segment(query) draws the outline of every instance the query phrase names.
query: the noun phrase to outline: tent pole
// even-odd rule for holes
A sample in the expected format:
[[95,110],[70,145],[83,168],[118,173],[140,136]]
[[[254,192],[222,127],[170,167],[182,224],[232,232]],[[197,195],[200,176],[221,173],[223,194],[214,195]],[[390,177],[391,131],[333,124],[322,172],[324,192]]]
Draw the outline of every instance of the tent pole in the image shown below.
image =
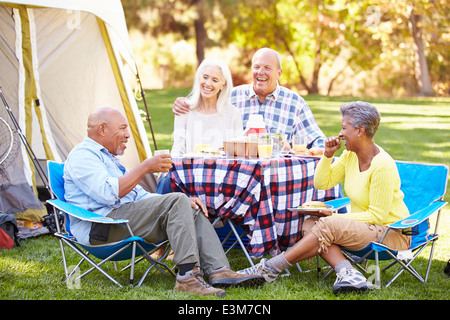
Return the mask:
[[156,151],[157,150],[158,150],[156,141],[153,129],[152,127],[151,118],[149,114],[147,103],[146,104],[145,92],[143,88],[142,84],[140,80],[139,75],[137,75],[137,81],[139,84],[140,89],[142,98],[144,103],[146,114],[146,118],[149,124],[150,130],[152,135],[153,143]]
[[28,154],[34,165],[38,173],[38,174],[45,186],[50,195],[52,194],[49,187],[48,182],[47,176],[45,172],[40,165],[38,160],[27,139],[23,133],[13,113],[6,100],[0,86],[0,96],[10,118],[13,123],[15,128],[18,133],[20,138],[26,149]]

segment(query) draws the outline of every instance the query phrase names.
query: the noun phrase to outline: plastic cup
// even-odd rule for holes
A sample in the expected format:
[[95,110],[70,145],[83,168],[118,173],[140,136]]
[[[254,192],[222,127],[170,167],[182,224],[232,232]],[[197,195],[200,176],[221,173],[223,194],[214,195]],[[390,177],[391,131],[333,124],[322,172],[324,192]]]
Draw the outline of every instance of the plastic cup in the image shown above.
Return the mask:
[[292,148],[306,148],[306,138],[305,136],[295,135],[292,138]]
[[258,140],[258,154],[259,158],[267,159],[271,157],[272,156],[273,144],[272,139],[267,137],[260,137]]
[[162,149],[160,150],[155,150],[154,153],[155,157],[157,155],[166,154],[170,154],[170,151],[167,149]]

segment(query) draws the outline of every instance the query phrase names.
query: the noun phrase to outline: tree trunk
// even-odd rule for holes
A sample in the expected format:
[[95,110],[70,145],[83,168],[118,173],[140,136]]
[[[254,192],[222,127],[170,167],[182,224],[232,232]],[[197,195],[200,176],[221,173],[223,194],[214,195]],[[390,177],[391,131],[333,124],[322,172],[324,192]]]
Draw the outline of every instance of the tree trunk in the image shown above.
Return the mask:
[[321,39],[323,32],[323,30],[321,26],[320,26],[316,36],[316,46],[314,62],[314,68],[312,78],[310,91],[309,89],[308,93],[311,94],[318,94],[319,92],[319,75],[320,69],[322,65],[321,47],[322,43]]
[[205,49],[207,37],[207,33],[205,27],[205,5],[204,0],[195,0],[194,3],[197,8],[198,17],[194,22],[196,42],[196,51],[198,66],[204,60],[205,56]]
[[306,80],[303,76],[301,69],[295,57],[295,55],[290,46],[287,40],[283,37],[282,36],[282,40],[284,45],[286,49],[292,57],[297,71],[299,75],[300,81],[304,88],[309,92],[311,89],[309,85],[307,84]]
[[419,95],[424,96],[433,96],[430,77],[426,59],[425,54],[424,45],[422,37],[422,33],[421,28],[417,25],[420,20],[420,15],[416,15],[411,5],[408,9],[408,13],[409,25],[412,35],[414,41],[415,61],[415,76],[418,84],[419,90]]

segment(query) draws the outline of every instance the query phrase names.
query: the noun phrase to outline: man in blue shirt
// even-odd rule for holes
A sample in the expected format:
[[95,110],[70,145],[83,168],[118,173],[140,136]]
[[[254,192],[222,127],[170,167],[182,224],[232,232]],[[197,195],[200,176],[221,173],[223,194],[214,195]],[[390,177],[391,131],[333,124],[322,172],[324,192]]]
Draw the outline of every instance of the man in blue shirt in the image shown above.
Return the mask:
[[[182,193],[174,193],[162,195],[148,193],[138,184],[147,173],[167,172],[173,163],[169,155],[159,155],[147,159],[130,171],[123,167],[116,156],[123,155],[130,135],[126,118],[122,113],[111,107],[101,107],[92,112],[88,119],[88,137],[71,151],[66,161],[64,172],[66,201],[80,207],[114,219],[127,219],[134,234],[151,243],[158,243],[168,239],[174,252],[173,262],[180,268],[176,280],[175,290],[194,292],[198,294],[224,296],[225,292],[221,289],[217,289],[205,283],[201,277],[198,266],[208,275],[210,284],[217,286],[242,285],[257,285],[263,283],[263,277],[243,276],[232,271],[217,235],[208,219],[205,205],[197,198],[190,199]],[[126,227],[122,225],[109,226],[71,219],[70,224],[72,233],[79,242],[95,244],[118,241],[128,237],[129,233]]]
[[[324,144],[325,136],[319,127],[308,105],[302,97],[290,89],[281,86],[277,83],[282,74],[281,59],[277,51],[267,48],[262,48],[255,53],[252,60],[252,83],[235,87],[232,92],[231,99],[231,103],[237,107],[241,112],[244,129],[251,114],[259,114],[263,115],[267,133],[275,133],[286,134],[289,141],[293,135],[299,135],[307,137],[308,148],[315,147],[324,148]],[[185,98],[177,98],[173,106],[173,111],[176,115],[188,112],[190,107],[186,104]]]

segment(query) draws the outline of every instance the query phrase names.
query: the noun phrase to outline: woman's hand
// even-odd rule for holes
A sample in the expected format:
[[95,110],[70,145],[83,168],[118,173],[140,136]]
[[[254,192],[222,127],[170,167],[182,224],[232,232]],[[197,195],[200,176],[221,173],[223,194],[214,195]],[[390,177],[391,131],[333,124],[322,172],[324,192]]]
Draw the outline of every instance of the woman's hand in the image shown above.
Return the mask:
[[333,136],[331,137],[327,137],[324,144],[325,146],[324,155],[328,158],[329,158],[333,157],[335,152],[337,151],[341,148],[341,144],[340,137]]
[[324,217],[331,216],[333,212],[332,211],[327,209],[328,210],[319,209],[318,212],[317,216],[320,217]]

